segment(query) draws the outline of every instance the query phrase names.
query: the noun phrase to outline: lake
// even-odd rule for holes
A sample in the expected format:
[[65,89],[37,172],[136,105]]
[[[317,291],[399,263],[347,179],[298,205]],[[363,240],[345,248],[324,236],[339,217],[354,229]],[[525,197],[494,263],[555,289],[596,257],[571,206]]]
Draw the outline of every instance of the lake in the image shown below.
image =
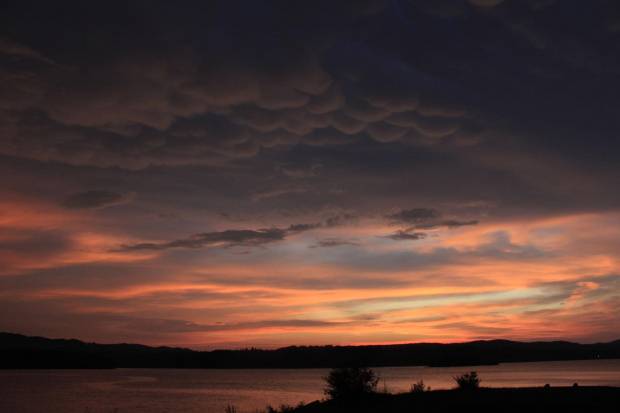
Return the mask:
[[[283,403],[294,405],[301,401],[308,403],[323,398],[324,377],[329,369],[317,369],[207,370],[153,369],[117,369],[113,370],[0,370],[0,410],[15,413],[113,413],[135,412],[140,413],[224,413],[227,405],[234,405],[239,413],[249,413],[263,410],[268,403],[275,407]],[[433,389],[446,389],[454,386],[453,376],[473,370],[477,371],[482,381],[481,385],[489,387],[509,387],[542,386],[547,383],[553,386],[569,386],[576,382],[580,385],[603,385],[620,387],[620,360],[573,361],[524,363],[509,363],[491,366],[438,368],[422,367],[392,367],[374,368],[380,375],[379,391],[385,389],[393,393],[409,391],[412,383],[422,380]]]

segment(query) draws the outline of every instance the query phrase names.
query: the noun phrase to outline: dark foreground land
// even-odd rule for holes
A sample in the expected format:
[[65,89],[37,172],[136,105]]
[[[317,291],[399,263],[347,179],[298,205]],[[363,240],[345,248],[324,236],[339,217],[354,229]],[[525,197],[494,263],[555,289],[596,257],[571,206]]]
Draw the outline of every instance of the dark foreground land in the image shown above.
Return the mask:
[[457,413],[473,412],[478,413],[553,413],[579,413],[618,412],[620,408],[620,387],[596,387],[521,388],[483,388],[464,390],[441,390],[425,392],[398,394],[371,394],[356,400],[330,400],[323,402],[315,402],[293,410],[298,413],[389,413],[394,412]]

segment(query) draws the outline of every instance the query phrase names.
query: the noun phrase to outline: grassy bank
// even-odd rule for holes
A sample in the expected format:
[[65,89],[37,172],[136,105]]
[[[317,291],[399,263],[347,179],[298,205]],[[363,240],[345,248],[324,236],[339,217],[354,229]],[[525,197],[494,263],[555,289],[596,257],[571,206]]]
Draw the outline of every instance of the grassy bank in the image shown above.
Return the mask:
[[359,413],[412,412],[453,413],[457,412],[496,413],[546,413],[559,412],[563,413],[608,412],[617,412],[620,407],[620,387],[594,387],[522,388],[481,388],[465,390],[443,390],[397,394],[387,394],[375,393],[349,400],[330,400],[311,403],[292,410],[299,413],[340,413],[344,412]]

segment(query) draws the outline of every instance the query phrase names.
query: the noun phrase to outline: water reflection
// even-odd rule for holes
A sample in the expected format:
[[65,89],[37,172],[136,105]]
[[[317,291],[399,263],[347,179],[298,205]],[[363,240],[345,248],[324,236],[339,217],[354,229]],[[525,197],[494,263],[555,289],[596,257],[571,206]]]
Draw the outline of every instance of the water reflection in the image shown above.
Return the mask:
[[[35,412],[63,413],[74,412],[110,413],[116,409],[118,413],[130,412],[145,413],[183,412],[192,413],[224,413],[227,404],[235,405],[240,413],[250,413],[269,404],[276,406],[283,403],[293,405],[301,401],[310,402],[322,398],[324,384],[321,378],[327,374],[328,369],[280,370],[177,370],[155,369],[120,369],[110,370],[0,370],[0,398],[3,410],[16,413]],[[547,383],[553,386],[569,386],[576,382],[582,385],[608,385],[620,387],[620,360],[592,360],[586,361],[501,364],[497,366],[487,366],[448,368],[404,367],[376,368],[382,377],[378,388],[394,392],[408,391],[412,383],[422,380],[433,389],[450,388],[454,386],[453,376],[473,369],[478,371],[483,386],[500,387],[542,386]]]

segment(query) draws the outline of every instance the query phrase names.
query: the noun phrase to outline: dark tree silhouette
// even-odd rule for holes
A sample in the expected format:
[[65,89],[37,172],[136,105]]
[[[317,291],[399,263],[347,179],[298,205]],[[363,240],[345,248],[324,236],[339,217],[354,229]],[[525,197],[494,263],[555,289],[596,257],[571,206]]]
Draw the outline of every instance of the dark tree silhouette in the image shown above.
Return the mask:
[[328,396],[334,399],[353,398],[366,394],[375,392],[379,381],[379,377],[372,369],[356,367],[345,367],[341,368],[333,368],[324,379],[327,385],[323,392]]
[[465,389],[478,388],[481,381],[478,377],[478,373],[476,371],[472,371],[458,376],[453,376],[453,379],[456,381],[458,389]]

